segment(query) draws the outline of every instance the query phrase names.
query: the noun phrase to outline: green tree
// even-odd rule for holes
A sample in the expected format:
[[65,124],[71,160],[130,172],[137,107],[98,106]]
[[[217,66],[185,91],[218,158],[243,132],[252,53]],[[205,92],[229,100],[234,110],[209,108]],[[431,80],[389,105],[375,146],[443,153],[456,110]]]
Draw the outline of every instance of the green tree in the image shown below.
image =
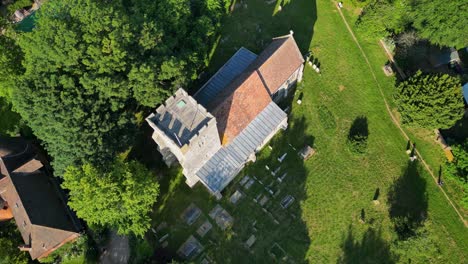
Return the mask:
[[33,32],[23,34],[18,42],[25,55],[23,62],[25,73],[14,89],[13,102],[15,107],[45,146],[52,159],[56,175],[62,175],[69,165],[78,166],[87,162],[95,165],[109,162],[132,143],[136,128],[134,114],[139,105],[153,107],[165,99],[175,88],[185,85],[197,76],[206,59],[212,36],[219,26],[223,10],[219,5],[213,5],[214,0],[108,1],[86,0],[52,0],[45,3],[37,14],[36,28]]
[[468,33],[466,26],[468,19],[466,15],[468,8],[465,1],[425,0],[371,0],[363,9],[362,13],[357,21],[358,29],[363,33],[372,36],[383,37],[401,33],[412,28],[416,29],[418,35],[437,45],[461,48],[468,45]]
[[451,146],[454,157],[454,162],[447,162],[445,169],[445,174],[453,179],[460,185],[463,190],[462,200],[460,202],[464,208],[468,209],[468,139],[462,144],[455,144]]
[[28,264],[28,257],[26,253],[19,250],[17,246],[22,245],[21,236],[12,221],[5,223],[0,223],[0,264]]
[[443,46],[462,48],[468,45],[468,31],[466,27],[468,24],[468,18],[466,14],[468,13],[468,3],[464,1],[424,0],[414,1],[414,4],[411,16],[413,20],[413,25],[417,30],[420,36],[429,40],[431,43]]
[[80,167],[69,167],[64,175],[64,180],[62,187],[70,190],[70,195],[69,206],[76,211],[77,215],[86,221],[90,224],[96,224],[117,229],[119,234],[128,234],[132,233],[138,236],[143,236],[150,227],[150,219],[149,214],[152,210],[152,206],[155,202],[159,192],[159,185],[156,181],[154,175],[142,165],[135,161],[124,162],[118,159],[106,170],[99,169],[89,164],[86,164]]
[[22,52],[20,48],[16,43],[15,40],[5,35],[0,35],[0,97],[5,97],[10,101],[12,91],[15,86],[18,79],[23,73],[23,68],[21,63],[23,56]]
[[392,244],[392,248],[395,253],[399,256],[399,263],[434,263],[440,261],[438,258],[441,254],[440,244],[439,243],[437,237],[430,233],[426,227],[422,227],[422,229],[417,231],[415,235],[407,239],[403,240],[397,240]]
[[372,0],[364,7],[362,13],[356,22],[359,33],[372,37],[377,37],[381,38],[389,35],[401,33],[408,25],[410,23],[408,14],[409,10],[406,4],[407,0]]
[[458,78],[453,77],[446,74],[424,74],[418,71],[415,75],[399,84],[396,89],[395,100],[402,118],[402,122],[411,125],[430,129],[439,128],[450,128],[457,121],[463,117],[463,109],[464,105],[460,82]]

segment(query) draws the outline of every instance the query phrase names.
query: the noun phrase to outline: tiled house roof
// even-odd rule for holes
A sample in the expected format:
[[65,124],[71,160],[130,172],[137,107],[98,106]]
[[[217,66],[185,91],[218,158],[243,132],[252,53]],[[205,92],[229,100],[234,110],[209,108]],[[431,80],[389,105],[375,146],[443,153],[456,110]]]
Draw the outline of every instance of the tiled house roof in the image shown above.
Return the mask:
[[298,47],[291,34],[286,36],[275,38],[250,66],[257,69],[261,77],[271,94],[274,94],[281,86],[304,62],[304,60]]
[[215,99],[217,95],[237,77],[246,70],[249,65],[250,65],[258,56],[242,46],[205,84],[204,84],[194,96],[197,101],[204,106],[207,107],[210,102]]
[[229,143],[247,127],[271,101],[270,95],[266,89],[260,77],[256,71],[254,71],[239,78],[230,85],[224,89],[215,102],[210,106],[212,113],[216,118],[219,132],[222,144],[225,145]]
[[[241,48],[201,89],[197,94],[198,100],[211,102],[206,107],[216,118],[221,141],[225,145],[235,138],[271,101],[271,95],[275,93],[303,63],[304,60],[296,43],[291,34],[286,36],[275,38],[260,55],[253,60],[254,56],[244,48]],[[236,69],[245,69],[244,73],[238,74],[236,78],[232,78],[235,73],[225,74],[223,68],[230,69],[226,65],[230,66],[237,65]],[[213,81],[221,78],[227,75],[232,82],[227,86],[227,82]],[[216,90],[216,93],[210,94],[204,90]],[[214,85],[217,89],[212,89]]]
[[[25,248],[30,254],[32,259],[35,259],[44,257],[65,243],[78,237],[80,227],[77,221],[67,208],[56,183],[47,175],[41,163],[36,158],[35,150],[32,145],[23,140],[0,138],[0,148],[4,156],[0,156],[0,170],[2,177],[0,180],[0,195],[8,204],[12,212],[19,230],[26,246]],[[21,146],[21,150],[17,149]]]

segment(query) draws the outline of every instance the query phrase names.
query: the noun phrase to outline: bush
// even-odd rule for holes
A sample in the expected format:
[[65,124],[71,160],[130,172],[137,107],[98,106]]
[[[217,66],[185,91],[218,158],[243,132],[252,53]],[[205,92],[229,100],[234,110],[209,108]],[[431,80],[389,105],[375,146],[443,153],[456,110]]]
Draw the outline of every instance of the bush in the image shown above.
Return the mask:
[[395,97],[395,101],[402,118],[402,122],[408,125],[431,129],[440,128],[444,129],[452,126],[463,117],[464,110],[464,106],[460,80],[458,78],[450,76],[446,74],[424,74],[419,70],[415,75],[397,86]]
[[132,235],[130,238],[131,254],[131,258],[130,263],[136,264],[145,263],[149,263],[150,259],[153,255],[153,249],[146,239],[144,238],[140,238]]
[[72,262],[75,260],[83,259],[87,256],[89,251],[96,250],[93,248],[88,247],[89,243],[88,242],[88,236],[85,234],[81,235],[76,241],[70,242],[64,245],[52,253],[47,257],[40,260],[41,263],[53,263]]
[[459,185],[463,190],[463,196],[460,203],[465,209],[468,209],[468,139],[462,144],[458,144],[452,145],[452,152],[455,158],[453,162],[447,162],[444,171],[447,176],[455,181],[457,185]]

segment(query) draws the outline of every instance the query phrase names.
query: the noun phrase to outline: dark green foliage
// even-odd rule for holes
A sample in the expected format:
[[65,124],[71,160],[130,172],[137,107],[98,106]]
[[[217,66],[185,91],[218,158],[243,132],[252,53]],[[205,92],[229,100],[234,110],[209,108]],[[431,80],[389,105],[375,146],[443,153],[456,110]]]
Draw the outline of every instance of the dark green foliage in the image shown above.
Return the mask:
[[462,48],[468,45],[468,31],[466,27],[468,24],[468,2],[463,0],[456,1],[434,0],[419,0],[414,2],[413,11],[411,14],[414,28],[416,28],[420,36],[429,40],[431,43],[443,46]]
[[23,73],[23,68],[21,63],[23,56],[22,52],[19,46],[15,44],[15,40],[5,35],[0,35],[0,97],[11,98],[12,89],[14,88],[19,76]]
[[358,116],[354,121],[350,129],[347,140],[348,146],[352,152],[357,154],[361,154],[365,153],[367,149],[368,137],[369,133],[368,128],[368,123],[367,118],[363,116]]
[[132,142],[135,131],[134,113],[139,104],[153,107],[167,97],[175,88],[185,85],[198,75],[198,67],[206,58],[212,37],[218,27],[223,10],[214,0],[184,1],[165,0],[161,1],[124,1],[65,0],[46,2],[37,14],[37,22],[35,30],[22,36],[19,43],[25,54],[24,64],[26,72],[15,90],[13,103],[53,158],[53,165],[57,175],[62,175],[66,167],[85,163],[104,164],[111,161],[117,153],[127,149]]
[[22,252],[18,250],[18,246],[24,243],[21,238],[21,236],[13,222],[5,222],[0,224],[0,264],[28,264],[28,257],[26,252]]
[[40,260],[41,263],[60,263],[71,262],[82,263],[86,258],[90,263],[94,263],[97,259],[87,258],[87,256],[91,255],[96,254],[97,248],[93,244],[90,239],[86,234],[82,234],[78,239],[72,242],[66,244],[54,251],[48,256]]
[[461,48],[468,45],[468,32],[466,28],[468,21],[466,14],[468,10],[466,1],[425,0],[372,0],[364,8],[362,14],[357,21],[360,30],[369,35],[381,37],[399,33],[410,28],[414,28],[420,36],[437,45]]
[[409,21],[408,13],[409,11],[405,4],[406,0],[372,0],[364,7],[361,15],[358,19],[356,23],[360,32],[361,33],[373,37],[377,37],[381,38],[389,35],[390,34],[397,34],[404,31]]
[[395,101],[398,107],[403,123],[430,129],[441,128],[448,128],[452,126],[463,117],[463,98],[459,79],[445,74],[422,74],[419,70],[415,75],[397,86],[395,96]]
[[5,135],[13,136],[19,133],[21,125],[21,117],[16,113],[12,111],[11,106],[5,99],[0,97],[0,136],[7,136]]
[[133,234],[142,237],[150,227],[150,219],[149,215],[159,193],[159,184],[156,182],[155,175],[138,162],[134,161],[127,162],[117,159],[114,163],[104,170],[95,167],[87,163],[81,167],[69,167],[64,175],[64,180],[62,187],[70,190],[70,199],[68,204],[77,214],[77,216],[83,219],[92,225],[108,226],[117,230],[119,234]]
[[129,241],[131,251],[131,255],[130,262],[128,263],[134,264],[147,263],[151,263],[151,258],[154,254],[154,250],[150,243],[145,239],[143,239],[139,237],[134,236],[130,236]]
[[402,263],[435,263],[439,261],[439,257],[441,254],[440,245],[437,239],[428,231],[426,227],[422,227],[414,236],[409,238],[405,240],[398,240],[394,243],[392,248],[395,253],[399,255],[399,261]]
[[464,193],[460,202],[460,203],[464,208],[468,209],[468,139],[462,144],[456,144],[451,146],[453,155],[455,159],[452,163],[447,162],[445,168],[445,172],[444,174],[453,179],[462,187]]

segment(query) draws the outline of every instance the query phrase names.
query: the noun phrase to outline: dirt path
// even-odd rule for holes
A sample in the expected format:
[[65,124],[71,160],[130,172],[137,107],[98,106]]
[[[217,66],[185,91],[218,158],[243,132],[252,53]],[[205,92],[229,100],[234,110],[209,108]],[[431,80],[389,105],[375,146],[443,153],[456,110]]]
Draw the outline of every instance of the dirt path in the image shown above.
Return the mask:
[[[385,104],[387,111],[393,122],[399,129],[406,140],[410,140],[409,136],[406,133],[402,128],[398,121],[393,114],[384,94],[381,86],[370,63],[366,54],[362,48],[360,44],[352,30],[337,3],[337,2],[333,1],[333,2],[339,13],[348,30],[354,41],[358,47],[369,68],[374,80],[377,85],[382,98]],[[456,207],[452,201],[446,193],[442,187],[437,184],[437,178],[427,164],[417,149],[416,148],[416,153],[419,159],[429,173],[433,179],[438,188],[443,194],[466,227],[468,227],[468,223],[461,214]]]
[[127,264],[130,256],[130,253],[128,237],[122,236],[117,235],[115,231],[112,231],[110,235],[109,241],[106,248],[105,252],[101,255],[100,260],[100,264]]
[[386,45],[383,40],[379,40],[380,44],[384,50],[386,52],[387,56],[397,70],[400,75],[402,79],[406,79],[406,76],[399,66],[397,62],[395,61],[393,56],[391,52],[388,49]]

